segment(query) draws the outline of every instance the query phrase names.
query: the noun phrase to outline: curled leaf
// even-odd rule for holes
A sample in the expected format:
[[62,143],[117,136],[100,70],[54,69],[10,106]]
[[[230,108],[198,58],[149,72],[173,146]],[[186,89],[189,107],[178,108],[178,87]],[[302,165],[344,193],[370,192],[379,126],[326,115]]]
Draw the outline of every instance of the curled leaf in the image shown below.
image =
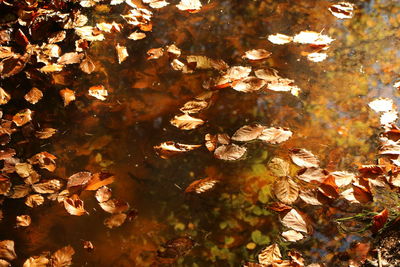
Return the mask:
[[162,158],[166,159],[170,157],[175,155],[193,150],[198,148],[202,146],[200,145],[191,145],[178,143],[171,141],[166,141],[168,142],[164,142],[157,146],[153,146],[157,154]]

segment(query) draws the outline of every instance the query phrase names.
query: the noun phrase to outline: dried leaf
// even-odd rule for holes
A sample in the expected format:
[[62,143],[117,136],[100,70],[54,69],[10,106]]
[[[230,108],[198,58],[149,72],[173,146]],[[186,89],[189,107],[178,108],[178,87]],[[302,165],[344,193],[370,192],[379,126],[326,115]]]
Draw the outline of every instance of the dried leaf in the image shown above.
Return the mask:
[[30,109],[26,109],[22,110],[13,116],[13,121],[17,126],[21,126],[24,125],[32,120],[32,117],[31,117],[33,113]]
[[230,68],[226,71],[225,77],[232,81],[239,80],[248,77],[252,69],[250,68],[252,67],[234,66]]
[[243,126],[236,131],[233,135],[231,139],[235,141],[238,141],[245,142],[257,139],[261,134],[265,127],[259,124],[254,124],[252,125],[247,125]]
[[395,106],[393,100],[389,98],[377,98],[369,103],[368,106],[373,110],[376,112],[387,112],[391,111],[395,109]]
[[312,168],[305,168],[299,171],[297,177],[301,180],[311,183],[311,182],[322,183],[326,178],[329,173],[323,169],[318,168],[314,167],[310,167]]
[[398,116],[398,114],[397,112],[393,110],[393,111],[384,112],[380,117],[380,121],[381,125],[389,125],[393,123],[397,120]]
[[107,212],[112,214],[125,212],[129,209],[129,205],[127,202],[115,199],[112,199],[104,202],[100,202],[99,204],[103,210]]
[[372,230],[375,234],[376,233],[385,226],[386,223],[388,219],[389,214],[387,209],[386,208],[379,213],[373,217],[373,221]]
[[96,198],[98,202],[104,202],[108,201],[111,197],[112,196],[112,192],[111,189],[106,186],[104,186],[100,188],[96,191],[95,198]]
[[102,187],[110,184],[114,182],[115,178],[112,174],[100,172],[101,173],[95,173],[92,178],[89,182],[85,189],[85,190],[89,190],[93,191],[98,189]]
[[129,55],[127,51],[127,48],[124,46],[120,46],[119,42],[116,46],[116,48],[118,59],[119,64],[120,64],[124,61],[126,60],[126,59]]
[[76,186],[83,186],[87,184],[92,178],[92,174],[89,172],[79,172],[72,175],[68,178],[67,187],[68,188]]
[[312,31],[301,31],[301,32],[297,34],[293,37],[293,41],[298,43],[305,44],[310,44],[318,46],[323,45],[327,45],[331,43],[331,42],[335,40],[326,35],[324,35],[320,33]]
[[32,187],[33,191],[40,194],[52,194],[57,192],[61,189],[62,185],[62,184],[59,180],[55,179],[52,179],[45,182],[33,184]]
[[104,101],[108,95],[108,92],[103,85],[97,85],[89,88],[89,95],[94,97],[100,100]]
[[336,17],[340,19],[345,19],[354,17],[353,16],[353,4],[346,2],[340,2],[337,4],[332,5],[329,7],[329,11]]
[[265,59],[271,56],[272,53],[267,51],[264,49],[254,49],[252,50],[246,51],[244,56],[242,57],[251,60],[260,60]]
[[329,175],[322,183],[319,188],[318,188],[321,193],[327,197],[333,199],[337,199],[339,196],[339,189],[335,182],[335,177],[331,175]]
[[211,177],[207,177],[209,178],[200,179],[193,182],[187,187],[185,191],[186,193],[193,192],[199,194],[206,192],[214,188],[215,186],[219,181]]
[[324,61],[327,57],[328,55],[325,53],[317,52],[313,52],[315,53],[310,53],[307,55],[307,59],[313,62],[320,62]]
[[258,138],[260,140],[273,144],[278,144],[288,140],[292,135],[291,131],[287,129],[279,127],[272,127],[270,128],[263,129],[263,130],[261,134]]
[[49,260],[46,256],[42,255],[38,256],[34,256],[29,258],[24,262],[23,267],[45,267],[49,266],[50,261]]
[[94,246],[91,241],[89,241],[85,240],[84,242],[83,240],[83,248],[87,250],[89,252],[93,251],[94,250]]
[[191,13],[195,13],[199,11],[201,9],[202,5],[200,1],[201,0],[181,0],[179,4],[175,6],[180,10],[187,11]]
[[201,119],[193,117],[187,114],[183,114],[183,115],[176,116],[172,119],[170,121],[171,124],[176,127],[182,130],[191,130],[196,128],[202,125],[206,122]]
[[201,100],[195,100],[187,102],[186,102],[182,108],[180,108],[180,110],[181,112],[189,114],[198,113],[203,110],[207,108],[208,108],[209,104],[207,101]]
[[140,40],[145,38],[146,36],[146,34],[142,32],[136,32],[138,31],[131,33],[128,37],[128,39],[135,40]]
[[214,152],[214,156],[218,159],[230,161],[237,160],[243,157],[245,154],[247,150],[245,147],[241,147],[235,144],[231,144],[227,145],[223,145],[218,147]]
[[337,171],[330,174],[335,178],[335,183],[336,183],[338,187],[344,187],[352,183],[355,178],[355,175],[352,173],[347,172],[343,171]]
[[58,64],[63,65],[72,64],[76,64],[81,62],[83,56],[85,56],[81,53],[73,52],[68,52],[70,53],[66,53],[59,58],[57,62]]
[[53,136],[57,131],[56,129],[52,128],[44,128],[35,132],[35,136],[40,139],[47,139]]
[[306,190],[302,189],[299,196],[304,202],[310,205],[314,205],[316,206],[323,205],[319,199],[318,200],[317,192],[314,192],[316,191],[310,189]]
[[14,241],[10,240],[2,240],[4,241],[0,241],[0,258],[11,261],[17,258],[17,256],[14,249]]
[[59,91],[60,95],[62,98],[65,106],[69,105],[72,101],[75,101],[76,97],[75,98],[75,93],[74,91],[67,88],[66,88]]
[[309,168],[314,167],[318,167],[319,165],[319,160],[309,151],[305,149],[291,149],[290,152],[290,156],[293,162],[297,165],[301,167]]
[[290,228],[297,231],[307,233],[309,232],[308,228],[308,224],[305,219],[296,209],[293,209],[289,212],[282,218],[282,222],[285,227]]
[[274,158],[268,163],[268,167],[276,176],[281,177],[287,176],[289,175],[290,167],[289,163],[282,159],[278,158]]
[[293,41],[293,37],[278,33],[277,34],[269,35],[268,38],[269,41],[275,44],[281,45],[289,43]]
[[11,97],[4,89],[0,87],[0,105],[3,105],[8,103],[11,98]]
[[39,167],[43,169],[47,169],[48,171],[52,172],[55,170],[56,166],[55,159],[58,159],[55,156],[47,152],[40,152],[29,159],[28,162],[35,165],[35,164],[39,165]]
[[30,195],[26,198],[25,203],[27,206],[33,208],[42,205],[44,202],[44,197],[38,194],[33,194],[31,195]]
[[152,8],[158,9],[166,6],[170,4],[167,1],[163,0],[143,0],[143,3],[150,4],[148,5]]
[[167,52],[171,55],[175,56],[176,57],[180,57],[181,53],[181,50],[174,44],[167,46]]
[[157,146],[153,146],[157,154],[162,158],[166,159],[170,157],[175,155],[193,150],[198,148],[202,146],[200,145],[191,145],[178,143],[171,141],[166,141],[168,142],[164,142]]
[[274,243],[274,244],[271,245],[262,250],[258,256],[259,263],[265,265],[269,265],[281,260],[282,256],[278,245]]
[[269,209],[277,212],[284,212],[288,211],[292,209],[292,207],[283,203],[279,202],[274,202],[270,204],[266,207]]
[[[90,57],[86,56],[82,61],[80,64],[80,69],[84,72],[88,74],[90,74],[95,71],[96,67],[94,63],[91,59]],[[66,90],[65,88],[64,90]]]
[[296,231],[292,230],[289,230],[284,232],[283,231],[282,235],[287,241],[291,242],[295,242],[304,238],[304,236],[300,233]]
[[10,198],[15,199],[24,197],[28,195],[31,190],[31,187],[28,185],[17,185],[12,188],[13,192],[9,197]]
[[147,51],[148,58],[147,56],[148,61],[149,60],[153,59],[157,59],[164,55],[164,49],[162,48],[153,48]]
[[84,204],[82,200],[80,199],[79,199],[78,195],[74,194],[69,199],[68,197],[64,199],[63,203],[66,210],[69,214],[77,216],[81,216],[87,213],[85,209],[84,208]]
[[248,93],[249,92],[254,92],[259,90],[263,88],[266,84],[267,83],[263,80],[256,77],[254,77],[250,76],[252,77],[247,77],[243,79],[236,81],[235,80],[232,84],[232,88],[237,91],[242,92]]
[[127,217],[128,216],[124,213],[120,213],[118,214],[114,214],[104,220],[104,225],[109,228],[111,229],[117,227],[121,226],[125,221]]
[[66,246],[58,250],[54,253],[53,254],[51,258],[51,266],[54,267],[62,267],[71,266],[72,264],[72,257],[75,253],[74,249],[70,246]]
[[16,225],[19,227],[28,227],[31,223],[31,217],[28,215],[21,215],[16,217]]
[[195,244],[195,242],[189,237],[185,236],[183,237],[178,237],[171,240],[170,240],[163,245],[164,249],[164,250],[160,251],[162,250],[157,251],[158,256],[164,258],[176,258],[182,256],[186,254],[192,249]]
[[273,185],[272,189],[276,197],[282,202],[286,204],[290,204],[294,203],[297,199],[299,195],[299,188],[297,184],[291,179],[287,177],[279,177],[281,178],[277,179]]

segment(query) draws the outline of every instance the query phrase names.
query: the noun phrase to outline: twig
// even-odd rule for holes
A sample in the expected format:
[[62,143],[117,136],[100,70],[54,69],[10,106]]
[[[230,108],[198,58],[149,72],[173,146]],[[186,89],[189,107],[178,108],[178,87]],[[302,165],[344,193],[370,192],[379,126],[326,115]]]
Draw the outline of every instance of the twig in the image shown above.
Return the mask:
[[382,267],[382,264],[381,251],[382,250],[378,249],[378,267]]

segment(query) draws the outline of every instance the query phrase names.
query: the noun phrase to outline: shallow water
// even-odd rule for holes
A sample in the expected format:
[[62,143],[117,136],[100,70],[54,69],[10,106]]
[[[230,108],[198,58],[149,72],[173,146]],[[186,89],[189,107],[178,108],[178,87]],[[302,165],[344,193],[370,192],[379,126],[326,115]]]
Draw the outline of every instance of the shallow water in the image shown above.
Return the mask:
[[[139,212],[135,219],[111,230],[104,226],[103,221],[108,215],[98,206],[92,192],[85,191],[80,195],[90,215],[78,217],[67,214],[61,204],[52,201],[34,209],[27,208],[22,201],[6,199],[3,205],[5,217],[1,222],[1,239],[15,239],[19,265],[27,258],[47,250],[52,251],[69,244],[75,247],[74,266],[148,266],[155,263],[157,250],[169,240],[181,236],[189,236],[197,243],[189,253],[170,264],[174,266],[238,266],[246,261],[252,260],[263,247],[273,242],[301,251],[308,262],[325,262],[332,265],[338,253],[347,249],[351,241],[367,237],[341,234],[331,219],[347,212],[350,207],[309,207],[299,204],[312,217],[315,231],[312,236],[294,244],[284,243],[279,236],[282,231],[278,215],[263,208],[272,200],[270,186],[274,178],[267,173],[266,165],[270,159],[277,156],[288,159],[288,149],[298,147],[312,151],[321,161],[321,165],[329,170],[356,170],[357,164],[374,162],[376,152],[380,118],[366,106],[374,96],[397,97],[393,84],[399,73],[400,6],[396,0],[352,1],[357,7],[355,16],[349,20],[338,20],[327,11],[331,1],[245,1],[209,1],[199,13],[191,14],[178,11],[173,4],[153,12],[153,30],[145,40],[132,41],[120,36],[93,44],[91,55],[102,71],[90,76],[74,71],[64,84],[54,84],[55,88],[71,87],[82,92],[92,85],[103,84],[109,89],[109,97],[103,102],[81,95],[73,105],[64,108],[56,95],[51,93],[35,110],[43,123],[51,123],[60,133],[53,138],[34,145],[25,144],[20,152],[29,156],[44,149],[58,157],[56,176],[67,177],[78,171],[105,171],[115,174],[117,180],[110,186],[115,197],[126,201]],[[172,70],[166,59],[147,61],[145,53],[148,49],[173,44],[181,48],[184,55],[202,55],[226,61],[230,65],[269,66],[278,70],[281,76],[293,79],[302,90],[299,97],[280,92],[241,93],[230,89],[221,90],[212,106],[200,115],[208,122],[197,130],[180,131],[169,123],[184,103],[204,91],[202,82],[216,73],[209,71],[197,71],[193,74],[185,74]],[[205,133],[233,133],[242,126],[253,122],[290,128],[294,134],[290,140],[280,145],[271,145],[255,142],[248,145],[248,152],[244,160],[225,162],[216,159],[204,148],[165,160],[155,154],[153,146],[168,140],[192,144],[203,143]],[[279,46],[269,42],[265,37],[278,32],[292,35],[303,30],[321,31],[335,39],[328,51],[328,59],[319,63],[310,62],[301,54],[302,46],[292,44]],[[197,196],[185,194],[184,190],[193,180],[216,175],[221,181],[216,190]],[[273,55],[261,63],[250,63],[240,58],[246,50],[265,48]],[[124,11],[122,7],[115,7],[108,13],[93,11],[90,15],[93,21],[110,21]],[[130,55],[120,66],[116,61],[114,46],[117,42],[125,44]],[[30,214],[33,222],[27,229],[14,228],[14,217],[19,214]],[[81,249],[83,239],[92,241],[96,249],[90,253]]]

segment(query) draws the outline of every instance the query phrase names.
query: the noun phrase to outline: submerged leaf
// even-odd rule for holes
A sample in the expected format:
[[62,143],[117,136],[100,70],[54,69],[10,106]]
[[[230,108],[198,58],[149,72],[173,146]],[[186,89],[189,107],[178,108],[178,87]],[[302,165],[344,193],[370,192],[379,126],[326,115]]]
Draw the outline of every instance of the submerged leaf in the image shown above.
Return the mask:
[[77,196],[79,195],[74,194],[69,198],[65,198],[63,202],[66,210],[69,214],[77,216],[81,216],[87,213],[85,209],[84,208],[84,204],[82,200]]
[[59,91],[60,95],[62,98],[65,106],[69,105],[72,101],[75,101],[76,97],[75,98],[75,93],[74,91],[67,88],[66,88]]
[[104,101],[108,95],[108,92],[103,85],[97,85],[89,88],[89,95],[94,97],[100,100]]
[[21,215],[16,217],[16,225],[20,227],[28,227],[31,223],[31,217],[28,215]]
[[32,104],[36,104],[43,96],[43,95],[42,91],[35,87],[34,87],[24,96],[25,100]]
[[117,227],[121,226],[125,221],[127,217],[128,216],[124,213],[120,213],[118,214],[114,214],[104,220],[104,225],[109,228],[111,229]]
[[129,205],[127,202],[115,199],[111,199],[109,200],[104,202],[100,202],[99,204],[103,210],[107,212],[112,214],[125,212],[126,211],[129,209]]
[[89,172],[79,172],[72,175],[68,178],[67,188],[73,187],[76,186],[81,186],[85,185],[91,180],[92,176],[93,175]]
[[200,194],[208,191],[212,189],[219,181],[211,177],[210,177],[202,179],[198,180],[197,180],[193,182],[187,187],[185,191],[186,193],[193,192]]

